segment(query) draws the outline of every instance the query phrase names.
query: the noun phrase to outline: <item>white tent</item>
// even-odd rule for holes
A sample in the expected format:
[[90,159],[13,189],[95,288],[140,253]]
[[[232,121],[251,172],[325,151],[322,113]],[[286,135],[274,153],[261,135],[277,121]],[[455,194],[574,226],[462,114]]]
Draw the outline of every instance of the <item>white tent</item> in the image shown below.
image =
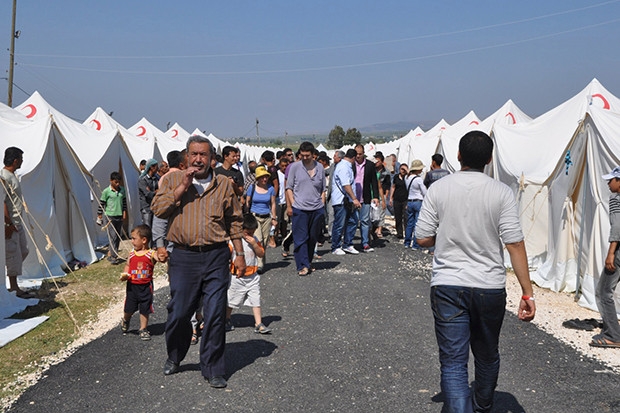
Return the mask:
[[593,281],[602,263],[601,255],[606,243],[605,222],[608,218],[603,206],[606,202],[605,187],[601,187],[600,176],[617,164],[616,145],[617,138],[616,125],[604,128],[605,121],[612,124],[613,112],[620,112],[620,101],[594,79],[589,85],[571,99],[528,123],[509,126],[496,125],[493,132],[496,144],[496,156],[495,171],[496,177],[514,189],[520,203],[522,225],[524,230],[530,264],[538,269],[532,273],[532,278],[537,284],[555,291],[572,291],[583,286],[582,302],[590,306],[594,304]]
[[0,128],[3,138],[0,148],[2,154],[7,147],[14,146],[21,148],[24,152],[24,163],[17,173],[20,179],[24,198],[27,205],[28,216],[24,219],[26,232],[31,234],[29,241],[30,254],[24,263],[23,279],[39,280],[50,275],[56,276],[65,274],[62,267],[65,262],[75,259],[92,263],[97,259],[94,248],[93,220],[91,214],[91,202],[88,182],[92,181],[92,176],[79,160],[49,116],[43,116],[38,120],[16,123],[0,118]]
[[95,224],[96,213],[99,205],[98,201],[104,188],[108,186],[111,171],[119,171],[123,176],[128,198],[129,220],[130,227],[136,222],[140,222],[139,203],[137,197],[137,188],[138,170],[134,163],[128,150],[117,129],[101,127],[101,123],[94,122],[91,118],[84,125],[68,117],[50,105],[39,93],[35,92],[30,98],[19,106],[19,108],[36,108],[36,114],[32,116],[33,120],[45,116],[51,116],[52,121],[73,150],[84,167],[93,175],[94,179],[90,184],[91,202],[91,209],[89,225],[95,246],[100,247],[108,244],[107,233]]
[[398,155],[398,162],[407,164],[409,166],[414,159],[421,159],[425,165],[429,164],[430,157],[437,152],[440,138],[443,133],[450,125],[443,119],[427,132],[420,134],[421,128],[418,132],[418,128],[405,136],[408,140],[406,143],[401,144]]
[[460,139],[465,133],[475,130],[479,130],[480,126],[480,120],[473,111],[471,111],[461,119],[445,129],[442,133],[440,139],[440,143],[436,152],[432,153],[427,158],[420,158],[427,166],[431,161],[431,156],[437,153],[443,154],[444,158],[443,168],[452,172],[460,169],[460,165],[457,159],[458,147]]
[[164,133],[143,117],[142,119],[128,129],[129,132],[140,139],[148,143],[148,144],[151,149],[150,153],[145,153],[146,157],[141,159],[153,158],[159,161],[164,160],[167,153],[162,155],[162,154],[156,143],[157,143],[158,139],[162,139]]
[[167,154],[174,150],[180,151],[185,149],[186,143],[190,135],[190,134],[177,123],[174,123],[162,136],[157,138],[157,145],[163,157],[162,160],[166,160]]

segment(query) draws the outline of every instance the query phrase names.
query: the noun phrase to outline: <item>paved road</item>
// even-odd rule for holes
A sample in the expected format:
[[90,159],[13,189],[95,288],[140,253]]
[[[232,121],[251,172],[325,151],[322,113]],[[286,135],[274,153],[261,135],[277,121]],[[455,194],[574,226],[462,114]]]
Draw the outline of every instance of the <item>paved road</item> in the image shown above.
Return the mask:
[[[328,254],[315,263],[318,271],[307,277],[297,277],[293,261],[281,258],[276,250],[268,250],[270,262],[262,279],[263,319],[274,330],[272,335],[255,335],[250,308],[232,315],[236,330],[227,334],[226,356],[229,385],[225,390],[212,389],[201,376],[198,365],[198,346],[192,347],[178,374],[164,377],[161,370],[166,357],[163,332],[168,288],[157,291],[151,326],[153,340],[142,343],[136,334],[123,336],[117,328],[80,349],[62,364],[52,367],[41,381],[23,394],[10,412],[174,412],[178,411],[245,412],[441,412],[442,400],[439,385],[439,366],[428,296],[431,257],[419,252],[407,251],[390,236],[375,253],[341,257]],[[620,377],[597,362],[587,359],[546,333],[508,313],[506,317],[501,340],[502,364],[494,412],[620,412]],[[138,324],[134,315],[132,329]]]

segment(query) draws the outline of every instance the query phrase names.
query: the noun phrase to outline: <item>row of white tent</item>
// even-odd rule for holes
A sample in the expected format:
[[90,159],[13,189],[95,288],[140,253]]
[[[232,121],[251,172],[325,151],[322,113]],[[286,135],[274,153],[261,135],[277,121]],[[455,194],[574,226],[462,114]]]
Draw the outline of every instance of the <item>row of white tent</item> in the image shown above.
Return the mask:
[[[452,125],[443,120],[426,132],[417,127],[400,139],[383,144],[365,144],[369,156],[380,150],[385,155],[396,153],[399,161],[410,164],[413,159],[421,159],[427,166],[433,153],[442,153],[445,157],[444,167],[452,171],[460,169],[456,157],[459,138],[470,130],[483,130],[492,136],[496,145],[493,164],[487,172],[512,187],[518,196],[530,263],[535,270],[531,276],[537,284],[558,291],[581,291],[581,305],[594,308],[594,284],[602,268],[609,226],[607,207],[608,191],[600,176],[619,164],[620,101],[594,79],[586,88],[572,98],[535,119],[530,118],[510,100],[489,117],[481,121],[473,111]],[[0,105],[1,152],[10,145],[24,149],[24,164],[18,172],[31,218],[28,229],[31,234],[31,253],[25,264],[24,277],[32,279],[65,274],[60,267],[73,258],[91,263],[97,259],[96,247],[107,243],[106,235],[95,225],[94,218],[100,193],[108,184],[110,171],[119,171],[123,174],[131,211],[129,226],[140,220],[137,204],[138,162],[148,158],[164,159],[169,150],[181,150],[190,134],[176,123],[164,133],[144,118],[129,128],[125,128],[99,107],[82,123],[73,120],[55,109],[37,92],[15,109]],[[232,143],[241,149],[243,160],[258,159],[266,148]],[[209,138],[218,150],[228,143],[210,134]],[[206,135],[197,129],[192,134]]]

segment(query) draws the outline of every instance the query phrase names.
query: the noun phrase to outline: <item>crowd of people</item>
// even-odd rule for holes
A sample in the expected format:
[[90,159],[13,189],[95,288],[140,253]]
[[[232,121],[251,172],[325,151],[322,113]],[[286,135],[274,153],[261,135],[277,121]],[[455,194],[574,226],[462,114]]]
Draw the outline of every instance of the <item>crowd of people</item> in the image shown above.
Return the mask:
[[[119,172],[110,174],[110,185],[101,194],[97,223],[106,226],[110,239],[108,260],[114,265],[125,263],[120,279],[128,283],[121,331],[127,334],[132,313],[140,312],[139,338],[149,341],[148,318],[153,310],[152,268],[157,261],[167,263],[170,292],[165,333],[167,356],[162,370],[166,376],[177,372],[191,345],[200,342],[200,370],[212,388],[227,387],[224,353],[226,332],[234,329],[230,314],[242,305],[252,308],[256,334],[271,334],[271,329],[261,321],[260,276],[269,270],[268,255],[279,254],[286,258],[293,252],[297,276],[311,275],[321,246],[329,242],[332,255],[372,253],[381,238],[393,235],[406,249],[424,249],[434,256],[430,294],[441,367],[441,386],[447,411],[464,412],[491,411],[499,369],[498,341],[506,304],[505,275],[503,248],[508,252],[523,294],[519,303],[519,319],[532,321],[536,310],[514,193],[505,185],[483,173],[492,156],[493,142],[485,133],[476,131],[468,133],[460,140],[458,157],[462,170],[452,174],[441,167],[444,158],[439,154],[432,155],[428,172],[422,159],[414,159],[410,165],[399,163],[393,153],[386,158],[380,151],[368,159],[361,144],[344,152],[338,149],[331,159],[308,142],[303,142],[296,153],[288,148],[276,153],[266,150],[258,161],[251,161],[243,168],[239,149],[228,145],[218,155],[208,138],[190,136],[185,150],[169,152],[166,163],[145,159],[138,183],[142,223],[131,230],[132,249],[126,262],[119,257],[120,234],[127,215],[126,195]],[[605,176],[612,193],[610,200],[611,234],[603,281],[597,286],[597,300],[604,322],[602,335],[594,337],[591,346],[620,347],[613,293],[620,278],[618,268],[620,167]],[[26,293],[18,288],[16,278],[28,250],[22,239],[19,184],[14,174],[21,164],[23,151],[10,147],[5,154],[2,179],[8,195],[5,205],[5,237],[7,241],[7,269],[11,290],[24,297]],[[467,369],[470,350],[475,360],[475,382],[470,388]],[[385,216],[394,215],[395,233],[386,232]]]

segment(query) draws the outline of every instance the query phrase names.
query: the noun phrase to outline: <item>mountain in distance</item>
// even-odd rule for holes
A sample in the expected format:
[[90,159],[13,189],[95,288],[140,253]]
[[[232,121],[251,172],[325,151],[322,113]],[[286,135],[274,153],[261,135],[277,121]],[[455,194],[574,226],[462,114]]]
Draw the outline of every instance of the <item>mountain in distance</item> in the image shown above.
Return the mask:
[[419,121],[417,122],[401,121],[397,122],[379,123],[362,127],[358,129],[363,135],[373,135],[389,133],[402,132],[406,133],[414,129],[418,126],[426,131],[432,128],[438,121]]

